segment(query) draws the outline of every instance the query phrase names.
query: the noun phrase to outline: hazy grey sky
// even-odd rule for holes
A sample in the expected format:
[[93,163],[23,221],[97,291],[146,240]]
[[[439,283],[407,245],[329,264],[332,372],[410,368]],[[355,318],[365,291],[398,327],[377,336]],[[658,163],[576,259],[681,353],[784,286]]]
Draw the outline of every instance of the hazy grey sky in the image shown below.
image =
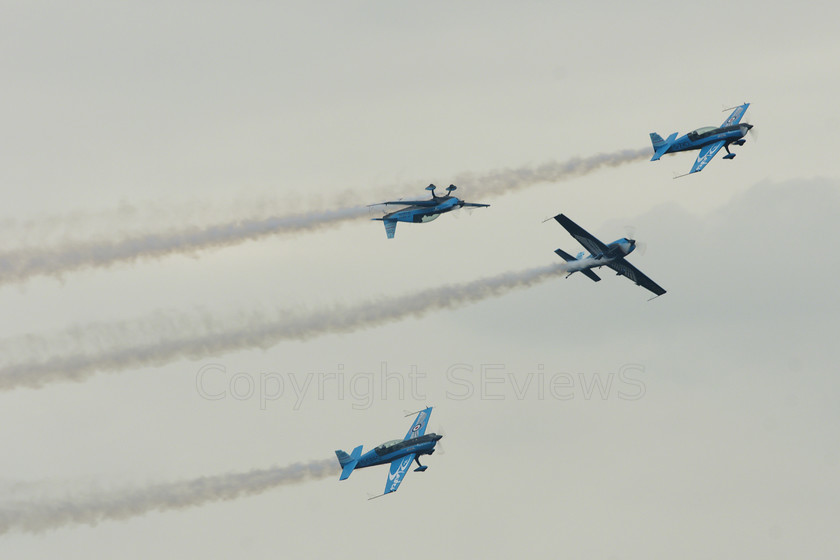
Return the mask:
[[420,226],[402,225],[390,242],[380,223],[356,220],[311,232],[264,237],[228,246],[0,283],[0,366],[72,350],[91,351],[127,335],[163,347],[188,326],[213,330],[285,309],[302,316],[559,262],[553,249],[581,250],[561,227],[543,220],[561,211],[607,242],[633,232],[649,248],[629,259],[669,292],[657,300],[621,277],[554,279],[477,303],[342,333],[197,356],[0,393],[2,529],[24,504],[53,512],[148,490],[147,504],[166,502],[170,482],[237,480],[297,463],[330,459],[335,448],[370,447],[406,433],[405,411],[435,405],[430,429],[447,433],[425,473],[412,473],[395,496],[367,502],[384,487],[385,467],[283,486],[236,499],[33,533],[11,529],[0,536],[0,557],[206,558],[351,555],[388,551],[411,558],[438,556],[621,558],[833,558],[839,548],[840,382],[836,378],[840,259],[831,244],[840,236],[839,113],[840,41],[830,3],[769,6],[759,2],[667,3],[281,3],[277,2],[77,3],[0,2],[0,183],[7,200],[0,215],[0,254],[40,255],[68,244],[79,246],[376,202],[387,192],[416,196],[425,185],[649,146],[648,132],[670,133],[723,122],[723,108],[748,101],[756,132],[732,162],[718,158],[699,175],[672,180],[692,166],[690,153],[625,165],[492,197],[462,182],[463,197],[493,206]]

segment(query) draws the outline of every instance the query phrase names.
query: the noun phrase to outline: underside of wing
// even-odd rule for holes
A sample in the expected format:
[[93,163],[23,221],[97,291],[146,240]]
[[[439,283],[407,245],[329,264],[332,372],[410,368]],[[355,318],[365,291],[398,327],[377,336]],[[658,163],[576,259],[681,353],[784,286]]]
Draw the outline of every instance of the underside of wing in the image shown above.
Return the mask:
[[386,483],[384,494],[387,494],[396,491],[400,485],[407,471],[416,455],[412,453],[391,462],[390,469]]
[[631,264],[622,258],[610,262],[605,265],[614,270],[619,274],[626,277],[641,286],[652,292],[658,296],[663,295],[667,291],[657,284]]
[[713,144],[710,144],[701,148],[696,160],[689,173],[689,174],[699,172],[710,162],[720,149],[724,146],[725,142],[724,141],[720,141]]
[[404,438],[406,440],[418,437],[424,435],[426,430],[432,409],[432,406],[420,411],[414,422]]
[[603,254],[608,251],[607,246],[592,235],[579,226],[565,215],[561,214],[555,216],[555,220],[562,226],[586,249],[593,255],[598,255]]
[[745,103],[742,105],[734,108],[733,112],[724,122],[721,127],[731,126],[739,123],[743,117],[750,104],[749,103]]
[[424,200],[409,200],[387,201],[370,205],[370,206],[387,205],[402,205],[409,206],[432,207],[438,205],[440,202],[433,199],[428,199]]

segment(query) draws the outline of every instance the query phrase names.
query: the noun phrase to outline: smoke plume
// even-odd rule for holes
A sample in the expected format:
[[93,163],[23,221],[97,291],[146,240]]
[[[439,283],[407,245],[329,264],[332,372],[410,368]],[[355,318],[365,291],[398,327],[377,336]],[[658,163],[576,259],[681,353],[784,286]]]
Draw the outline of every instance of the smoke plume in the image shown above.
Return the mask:
[[277,467],[205,477],[177,482],[156,484],[148,487],[108,492],[87,492],[59,497],[7,500],[0,508],[0,535],[15,529],[30,532],[40,532],[70,524],[84,524],[93,525],[106,520],[121,520],[151,512],[189,508],[211,502],[235,499],[239,497],[259,494],[279,486],[296,484],[309,480],[321,479],[337,474],[337,460],[326,460],[298,463],[285,467]]
[[469,186],[471,193],[494,195],[505,194],[540,183],[557,182],[589,174],[602,168],[619,166],[624,164],[649,158],[652,150],[647,149],[625,150],[586,157],[576,157],[562,162],[552,161],[534,167],[528,166],[482,174],[463,174],[456,177],[455,184]]
[[[298,233],[337,225],[346,222],[368,217],[370,210],[363,206],[347,206],[342,208],[304,213],[244,219],[202,227],[198,226],[177,230],[124,234],[105,239],[72,242],[50,247],[35,246],[0,251],[0,283],[21,282],[38,275],[57,276],[80,269],[94,267],[107,267],[119,262],[130,262],[143,258],[159,258],[169,255],[229,246],[271,235]],[[503,194],[544,182],[556,182],[588,174],[605,167],[613,167],[649,157],[650,149],[603,153],[588,157],[576,157],[562,162],[554,161],[535,166],[529,166],[481,174],[463,174],[456,177],[453,183],[467,187],[475,196]],[[361,200],[373,194],[345,192],[336,198],[341,202],[355,200],[356,204],[371,202]],[[395,188],[376,189],[377,196],[393,196]]]
[[[452,308],[502,295],[514,289],[531,286],[568,271],[566,262],[515,272],[510,272],[465,283],[433,288],[406,295],[381,299],[350,306],[336,306],[304,314],[279,309],[271,315],[259,312],[221,320],[199,314],[160,314],[140,320],[75,327],[52,339],[33,335],[0,341],[0,355],[18,359],[0,367],[0,391],[20,387],[39,387],[49,382],[85,379],[97,372],[163,365],[177,359],[198,359],[246,348],[268,348],[284,340],[303,340],[330,333],[343,333],[413,317],[419,317],[435,310]],[[56,354],[54,349],[65,345],[67,352]]]
[[0,253],[0,283],[22,281],[36,275],[57,275],[88,267],[104,267],[118,262],[133,261],[139,258],[161,257],[177,253],[188,253],[203,249],[224,247],[270,235],[308,231],[368,216],[368,209],[364,207],[349,207],[340,209],[255,219],[245,219],[234,222],[161,233],[148,233],[119,239],[72,243],[52,248],[35,248],[21,249]]

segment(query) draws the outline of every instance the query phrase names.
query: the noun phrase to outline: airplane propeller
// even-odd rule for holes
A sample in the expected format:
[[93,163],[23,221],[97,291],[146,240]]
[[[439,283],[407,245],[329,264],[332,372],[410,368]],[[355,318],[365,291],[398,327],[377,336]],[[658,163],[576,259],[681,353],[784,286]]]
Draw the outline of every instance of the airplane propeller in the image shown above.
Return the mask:
[[443,426],[438,424],[437,429],[432,432],[442,436],[442,439],[438,440],[435,447],[436,452],[440,455],[446,454],[445,448],[442,444],[443,439],[446,439],[446,431]]
[[467,206],[469,207],[464,208],[464,206],[460,206],[457,210],[453,211],[456,218],[463,212],[467,212],[465,213],[469,216],[472,216],[474,211],[475,211],[475,207]]
[[753,112],[752,107],[750,107],[742,119],[742,123],[750,126],[747,132],[754,142],[758,140],[758,134],[752,122],[753,118]]
[[[454,218],[459,218],[465,206],[461,205],[452,212]],[[448,195],[453,196],[452,192],[459,188],[453,184],[450,184],[450,186],[446,188]],[[467,206],[466,211],[468,216],[472,216],[475,209],[475,206]],[[466,200],[460,199],[463,204]]]
[[645,242],[636,242],[635,247],[636,245],[636,249],[635,252],[637,252],[640,256],[644,256],[647,250],[647,243]]
[[758,134],[755,128],[751,123],[747,122],[745,122],[746,125],[747,123],[750,127],[747,132],[755,143],[758,139]]
[[[438,424],[438,428],[432,432],[445,438],[446,432],[442,425]],[[442,439],[437,441],[435,449],[441,455],[445,454],[445,451],[441,442]],[[403,409],[404,416],[409,417],[419,413],[422,410],[410,411],[406,409]]]
[[[748,133],[755,142],[758,138],[758,132],[754,129],[754,125],[751,122],[753,114],[752,105],[747,110],[747,111],[743,116],[741,120],[741,124],[745,124],[749,125]],[[729,107],[722,107],[722,112],[730,111],[738,107],[737,106]]]
[[636,241],[636,227],[628,224],[625,228],[625,238],[629,241],[635,244],[635,252],[642,256],[646,253],[647,247],[647,242],[642,242]]

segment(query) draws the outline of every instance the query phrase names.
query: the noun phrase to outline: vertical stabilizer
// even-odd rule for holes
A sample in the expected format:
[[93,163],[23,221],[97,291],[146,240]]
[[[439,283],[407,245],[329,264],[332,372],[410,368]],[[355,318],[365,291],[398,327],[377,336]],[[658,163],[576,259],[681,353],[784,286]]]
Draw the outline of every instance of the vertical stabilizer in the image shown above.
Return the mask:
[[349,455],[342,450],[336,450],[335,452],[340,464],[342,468],[342,472],[340,476],[340,480],[344,480],[347,479],[355,468],[361,456],[363,447],[362,444],[353,450]]
[[657,133],[650,133],[650,136],[654,151],[657,151],[658,148],[665,144],[665,140]]
[[675,132],[666,139],[663,139],[658,133],[650,133],[650,136],[654,152],[654,154],[650,161],[655,161],[659,160],[661,156],[668,152],[669,149],[677,137],[677,133]]

